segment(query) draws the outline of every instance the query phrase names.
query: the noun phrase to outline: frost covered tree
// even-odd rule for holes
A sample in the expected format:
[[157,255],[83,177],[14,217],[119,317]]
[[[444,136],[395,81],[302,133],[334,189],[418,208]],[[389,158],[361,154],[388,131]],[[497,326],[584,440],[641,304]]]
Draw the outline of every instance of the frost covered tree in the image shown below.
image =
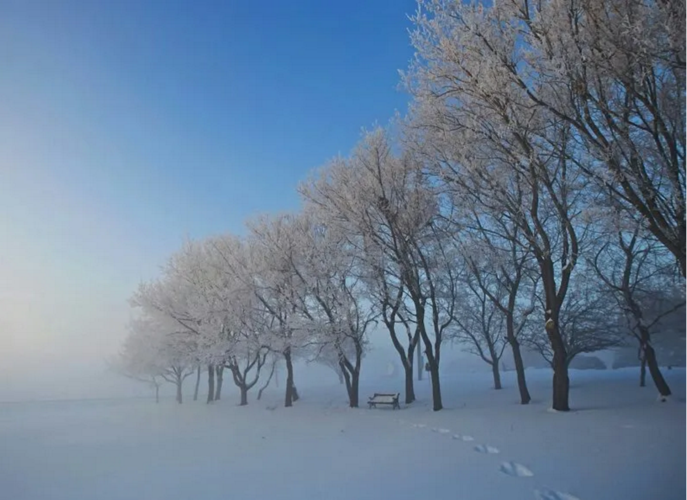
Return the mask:
[[151,381],[155,380],[156,398],[157,402],[159,385],[157,377],[176,385],[176,400],[180,405],[183,401],[183,383],[194,371],[188,343],[179,328],[162,316],[144,313],[130,324],[130,332],[124,343],[121,357],[122,365],[128,369],[129,373],[148,377]]
[[146,384],[154,389],[156,403],[159,403],[159,389],[164,381],[162,375],[165,371],[160,354],[157,348],[157,342],[153,342],[152,332],[139,324],[141,320],[133,320],[129,326],[129,332],[124,340],[117,356],[110,364],[115,372],[126,377]]
[[415,399],[413,376],[414,353],[419,343],[419,331],[411,325],[410,315],[406,310],[406,293],[401,274],[401,267],[390,252],[389,245],[393,240],[388,221],[377,206],[385,191],[391,192],[402,188],[402,171],[398,171],[398,178],[393,179],[393,163],[398,160],[392,156],[385,132],[380,129],[367,134],[348,159],[339,158],[326,165],[320,172],[301,187],[301,192],[308,202],[317,208],[330,225],[336,226],[346,237],[349,244],[355,247],[360,259],[360,276],[398,354],[405,372],[405,403],[412,403]]
[[[484,300],[491,303],[483,303],[483,313],[490,313],[492,306],[502,316],[505,329],[504,333],[506,342],[510,345],[516,372],[521,404],[528,404],[531,399],[526,381],[525,368],[521,352],[522,334],[528,320],[535,309],[535,299],[537,288],[537,277],[531,252],[519,244],[519,233],[518,226],[510,221],[506,214],[496,214],[492,217],[475,209],[477,204],[470,203],[470,193],[466,192],[459,197],[467,202],[456,222],[456,237],[461,239],[467,270],[466,280],[471,284],[469,288],[480,303]],[[495,387],[498,379],[498,365],[491,364],[494,371]],[[495,358],[488,348],[496,339],[490,338],[487,347],[492,363]],[[474,340],[484,343],[484,339],[478,337]]]
[[[318,363],[331,369],[337,376],[340,384],[344,385],[345,381],[343,372],[340,365],[340,357],[337,349],[333,345],[325,344],[311,349],[312,353],[310,356],[310,361]],[[350,344],[344,344],[343,349],[347,352],[349,357],[354,357],[354,349],[350,348]]]
[[504,216],[518,228],[517,239],[520,249],[531,253],[537,265],[545,305],[541,324],[553,354],[553,408],[562,411],[568,410],[569,380],[567,370],[567,354],[560,323],[560,314],[580,252],[586,228],[580,216],[593,193],[585,170],[594,160],[579,141],[573,126],[546,108],[531,105],[528,89],[513,80],[512,66],[526,63],[519,52],[518,31],[515,2],[499,2],[488,8],[476,4],[437,1],[423,3],[429,10],[418,12],[413,40],[418,56],[405,77],[406,85],[415,97],[410,122],[412,146],[422,152],[429,170],[446,185],[467,186],[472,196],[468,201],[493,218]]
[[321,211],[328,224],[345,234],[349,243],[356,248],[360,256],[362,276],[375,306],[379,311],[406,371],[406,399],[414,399],[412,368],[414,352],[418,344],[422,343],[432,380],[434,410],[442,409],[439,370],[442,340],[454,321],[453,311],[460,279],[456,272],[457,253],[448,231],[447,214],[443,212],[439,193],[424,175],[415,157],[410,154],[393,154],[388,134],[382,128],[366,133],[349,158],[336,159],[319,172],[317,176],[301,187],[301,192],[307,201]]
[[259,217],[249,222],[248,259],[245,264],[246,280],[250,282],[250,288],[263,312],[271,318],[271,332],[270,349],[282,356],[286,370],[285,399],[285,407],[290,407],[298,398],[294,375],[294,361],[301,352],[307,340],[304,330],[297,328],[298,320],[298,309],[295,303],[298,294],[295,287],[302,286],[291,268],[291,260],[296,250],[292,236],[284,231],[285,227],[278,218]]
[[375,320],[375,312],[370,308],[358,271],[359,259],[352,247],[347,244],[344,235],[327,226],[314,210],[307,210],[300,214],[276,216],[272,222],[274,230],[290,236],[281,239],[274,247],[293,279],[290,296],[291,304],[294,309],[292,327],[307,339],[305,347],[334,348],[338,354],[340,367],[343,373],[350,406],[357,407],[359,403],[359,382],[363,356],[367,343],[368,330]]
[[215,386],[215,376],[217,372],[217,366],[223,366],[234,344],[223,334],[237,285],[221,272],[221,263],[210,240],[186,241],[181,249],[172,255],[158,279],[140,285],[132,300],[134,306],[167,319],[179,330],[177,335],[184,341],[194,365],[203,364],[207,366],[208,380],[208,390],[207,401],[211,402],[219,395],[220,385]]
[[[623,321],[638,344],[642,370],[641,384],[644,378],[644,367],[648,366],[649,372],[660,395],[665,398],[672,393],[661,371],[652,339],[663,327],[662,320],[675,312],[684,308],[684,297],[682,280],[678,279],[674,263],[667,259],[667,251],[653,237],[646,235],[638,223],[621,219],[620,223],[613,224],[610,234],[598,248],[590,262],[599,277],[608,289],[622,313]],[[683,293],[669,293],[679,289]]]
[[[565,362],[567,367],[578,354],[587,354],[613,348],[622,344],[626,337],[619,327],[620,312],[615,302],[606,288],[595,279],[579,279],[574,281],[570,288],[566,299],[559,313],[559,326],[566,353]],[[541,354],[548,363],[553,366],[554,360],[554,353],[550,343],[540,330],[530,330],[527,340],[528,344]],[[580,274],[591,275],[591,270],[581,270]],[[540,308],[546,307],[542,302]]]
[[467,267],[470,271],[466,275],[464,291],[456,304],[455,315],[456,330],[451,339],[465,346],[467,351],[478,356],[491,367],[494,389],[498,390],[502,389],[499,365],[504,352],[508,344],[505,333],[505,317],[497,306],[504,301],[505,290],[487,278],[478,267],[473,259],[468,259]]
[[[542,133],[521,126],[543,114],[565,127],[577,151],[568,158],[609,196],[611,202],[643,225],[676,259],[685,277],[685,32],[682,20],[685,16],[685,2],[628,0],[504,0],[488,4],[447,0],[420,1],[412,39],[418,55],[406,80],[415,93],[431,82],[434,95],[455,106],[467,97],[475,97],[493,113],[506,115],[505,125],[519,131],[527,143]],[[496,116],[482,116],[492,125]],[[492,131],[497,137],[501,134],[495,126]]]

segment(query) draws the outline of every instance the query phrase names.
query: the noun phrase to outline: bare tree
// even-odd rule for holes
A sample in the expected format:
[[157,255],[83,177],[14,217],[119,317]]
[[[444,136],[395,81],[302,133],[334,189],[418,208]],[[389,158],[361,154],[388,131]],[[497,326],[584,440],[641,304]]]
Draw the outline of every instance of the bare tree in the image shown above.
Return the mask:
[[[399,229],[392,229],[388,217],[389,204],[399,203],[404,188],[404,172],[393,165],[399,160],[393,157],[385,130],[378,129],[365,135],[349,158],[339,158],[329,163],[320,174],[301,187],[301,192],[310,205],[316,206],[329,225],[336,226],[360,255],[360,275],[398,354],[405,372],[405,402],[410,403],[415,400],[413,377],[414,354],[420,338],[418,329],[412,326],[411,316],[407,311],[407,294],[401,275],[401,267],[393,249],[393,233]],[[387,205],[379,205],[381,199],[387,199]]]
[[[609,293],[598,283],[594,281],[584,281],[580,279],[575,282],[568,292],[568,296],[561,309],[559,316],[561,336],[566,352],[565,362],[567,367],[577,355],[585,353],[592,353],[619,346],[624,341],[624,336],[619,327],[619,313],[616,305]],[[554,353],[548,340],[537,330],[532,330],[528,339],[528,344],[533,347],[553,366],[554,362]]]
[[[658,241],[672,253],[685,277],[685,29],[677,20],[685,17],[685,2],[626,0],[581,0],[573,2],[562,0],[508,0],[484,4],[435,0],[423,0],[414,21],[417,27],[412,38],[418,55],[406,80],[412,89],[433,76],[437,95],[447,100],[478,96],[481,101],[518,119],[509,123],[518,130],[529,117],[545,114],[565,125],[579,151],[570,158],[585,175],[603,189],[613,204],[624,210],[632,219],[641,220]],[[492,132],[499,136],[504,131],[495,126]],[[467,85],[471,80],[478,84],[474,88]],[[448,104],[457,108],[460,104],[454,101]],[[492,125],[494,117],[484,116]]]
[[672,393],[661,372],[651,338],[660,325],[663,318],[684,307],[684,296],[673,296],[666,300],[666,291],[677,286],[675,267],[672,263],[666,260],[666,253],[654,240],[643,235],[639,224],[621,224],[615,235],[600,246],[593,259],[589,259],[599,277],[607,287],[614,298],[632,335],[638,341],[642,378],[646,365],[661,396],[666,397]]
[[[476,194],[469,192],[469,183],[455,188],[461,183],[458,179],[450,188],[463,203],[461,214],[454,222],[456,227],[455,238],[459,239],[467,269],[466,280],[473,295],[481,305],[481,315],[492,315],[492,307],[502,317],[495,321],[500,324],[504,323],[505,340],[511,348],[516,372],[521,404],[528,404],[531,399],[526,381],[524,364],[520,348],[521,334],[535,308],[535,296],[537,289],[537,277],[531,252],[520,245],[518,226],[505,214],[491,214],[477,211],[478,203],[464,202]],[[486,340],[486,348],[481,354],[489,354],[490,365],[494,371],[495,386],[500,386],[498,362],[502,354],[495,349],[499,339],[488,334],[488,338],[480,340],[478,335],[472,342]],[[481,327],[477,330],[484,335],[488,329]]]
[[111,369],[118,374],[135,381],[141,382],[153,388],[156,403],[159,403],[159,389],[164,379],[160,376],[164,370],[156,345],[148,341],[148,332],[137,329],[134,322],[131,326],[130,331],[123,343],[121,349],[116,358],[108,363]]
[[[272,222],[272,229],[288,236],[281,239],[273,239],[275,252],[279,253],[292,279],[288,296],[294,311],[291,315],[291,327],[308,339],[304,347],[318,346],[322,348],[329,345],[337,352],[340,367],[344,376],[350,407],[357,407],[359,402],[359,385],[361,364],[366,346],[368,329],[375,321],[376,312],[368,306],[358,270],[360,259],[354,248],[348,244],[343,234],[327,224],[312,207],[301,214],[292,216],[286,215],[274,218]],[[352,346],[353,356],[347,349],[348,344]]]
[[439,372],[442,338],[453,321],[452,311],[458,286],[458,277],[453,270],[457,257],[451,240],[448,236],[446,220],[441,214],[439,195],[423,173],[415,158],[409,154],[394,156],[385,130],[378,129],[366,134],[348,159],[339,158],[325,168],[319,178],[303,186],[300,190],[306,199],[324,213],[328,223],[342,231],[360,254],[362,275],[406,371],[406,400],[414,399],[412,370],[416,345],[422,343],[432,379],[434,410],[442,409]]
[[201,368],[200,364],[199,364],[196,369],[196,379],[194,389],[194,393],[193,400],[197,402],[199,392],[200,380],[201,372]]
[[572,126],[546,108],[530,105],[526,86],[514,84],[512,71],[514,50],[518,47],[518,26],[513,24],[513,2],[499,2],[487,8],[473,4],[438,2],[424,3],[428,10],[417,15],[413,42],[419,54],[405,80],[415,99],[410,124],[415,130],[414,147],[422,151],[429,170],[446,184],[468,184],[478,211],[508,218],[518,229],[517,237],[520,251],[531,253],[538,267],[542,292],[545,298],[543,326],[553,353],[553,408],[568,411],[569,381],[566,362],[567,356],[559,319],[573,272],[579,258],[585,227],[580,218],[581,209],[589,203],[589,181],[579,164],[592,158],[584,156]]

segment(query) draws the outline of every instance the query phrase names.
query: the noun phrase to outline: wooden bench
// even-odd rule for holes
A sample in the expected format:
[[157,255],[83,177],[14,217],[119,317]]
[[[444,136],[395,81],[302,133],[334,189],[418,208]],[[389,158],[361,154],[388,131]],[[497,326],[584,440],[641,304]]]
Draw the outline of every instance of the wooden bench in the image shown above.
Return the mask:
[[379,405],[392,405],[392,409],[400,409],[399,399],[400,393],[393,394],[381,393],[376,393],[368,399],[368,404],[370,409]]

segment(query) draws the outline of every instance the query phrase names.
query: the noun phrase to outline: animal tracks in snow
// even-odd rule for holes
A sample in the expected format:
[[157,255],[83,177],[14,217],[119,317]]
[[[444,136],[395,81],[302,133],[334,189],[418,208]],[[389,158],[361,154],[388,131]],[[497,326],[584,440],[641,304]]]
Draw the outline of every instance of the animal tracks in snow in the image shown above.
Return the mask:
[[454,439],[462,440],[462,441],[466,442],[470,442],[474,441],[474,438],[472,436],[466,435],[460,435],[456,434],[455,436],[454,434]]
[[[533,472],[525,466],[516,462],[503,462],[500,467],[500,471],[508,475],[515,477],[530,477],[535,476]],[[544,498],[541,500],[556,500],[554,496],[551,498]],[[560,500],[573,500],[571,499],[561,498]]]
[[496,454],[501,453],[499,449],[495,447],[487,445],[478,445],[474,447],[474,450],[481,453],[492,454]]
[[577,497],[569,494],[548,489],[541,490],[535,490],[535,498],[538,500],[581,500]]
[[[531,477],[535,475],[529,468],[522,464],[512,461],[506,461],[501,464],[499,468],[500,472],[509,476],[518,478]],[[535,490],[534,493],[536,500],[580,500],[579,498],[570,494],[550,489],[544,488],[545,489]],[[478,444],[473,447],[474,451],[490,455],[500,454],[500,450],[494,446],[482,444]],[[471,435],[455,434],[451,435],[452,439],[465,442],[472,442],[475,440]],[[434,427],[428,427],[433,433],[446,435],[451,434],[451,430],[446,428]],[[397,421],[402,424],[408,424],[414,428],[428,428],[426,424],[409,422],[402,420]],[[623,428],[631,428],[631,425],[627,425]]]
[[432,428],[432,431],[436,433],[443,434],[449,434],[451,431],[449,429],[441,428]]

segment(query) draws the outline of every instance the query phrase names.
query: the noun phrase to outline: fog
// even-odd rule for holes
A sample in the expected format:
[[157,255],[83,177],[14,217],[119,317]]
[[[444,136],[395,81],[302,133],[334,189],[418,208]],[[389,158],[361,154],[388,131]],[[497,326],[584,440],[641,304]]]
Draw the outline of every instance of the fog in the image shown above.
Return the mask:
[[[147,389],[112,372],[107,363],[117,353],[132,313],[128,300],[140,281],[154,277],[165,260],[177,247],[193,225],[182,219],[164,223],[153,216],[171,208],[171,203],[147,200],[144,213],[137,217],[133,212],[133,202],[106,200],[101,186],[93,184],[85,188],[83,179],[64,177],[25,156],[22,169],[13,168],[9,158],[0,154],[0,214],[0,239],[3,245],[0,261],[0,380],[0,401],[100,398],[149,395]],[[397,358],[387,337],[380,331],[373,334],[372,351],[363,365],[363,376],[384,372]],[[318,379],[323,373],[312,366],[300,365],[297,377]],[[459,354],[447,349],[443,364],[449,367],[451,356]]]

